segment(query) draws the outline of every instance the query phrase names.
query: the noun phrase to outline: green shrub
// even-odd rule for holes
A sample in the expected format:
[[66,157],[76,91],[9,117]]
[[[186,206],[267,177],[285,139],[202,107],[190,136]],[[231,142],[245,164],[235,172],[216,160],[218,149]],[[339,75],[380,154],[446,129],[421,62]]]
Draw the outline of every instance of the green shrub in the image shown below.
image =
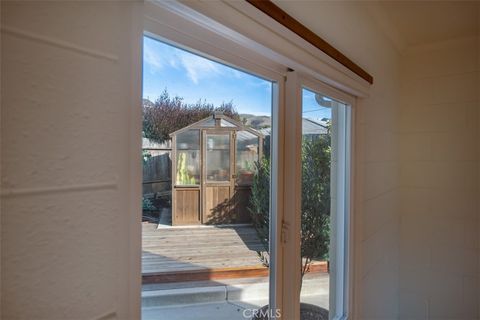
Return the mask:
[[144,196],[142,198],[142,210],[145,211],[150,211],[157,210],[157,209],[154,205],[151,199],[149,199]]
[[[330,194],[331,140],[329,135],[323,135],[312,139],[304,139],[302,143],[302,171],[301,242],[302,267],[301,272],[302,277],[308,270],[313,259],[328,259],[330,235]],[[264,158],[255,163],[255,172],[249,209],[253,225],[267,252],[269,247],[269,220],[270,176],[270,162],[268,158]],[[268,267],[269,261],[268,253],[259,253],[264,264]]]
[[327,135],[322,135],[317,139],[308,141],[304,140],[302,144],[302,204],[301,217],[302,221],[301,226],[302,230],[301,239],[301,251],[302,257],[305,261],[302,264],[302,276],[307,272],[312,259],[319,259],[328,260],[328,256],[330,237],[330,178],[331,156],[330,137]]
[[269,159],[264,157],[259,161],[255,162],[255,172],[252,185],[252,195],[250,198],[250,204],[248,208],[251,216],[253,225],[261,242],[265,248],[266,254],[261,252],[258,253],[264,265],[269,266],[269,259],[268,255],[269,247],[269,202],[270,194],[269,196],[270,188],[270,163]]

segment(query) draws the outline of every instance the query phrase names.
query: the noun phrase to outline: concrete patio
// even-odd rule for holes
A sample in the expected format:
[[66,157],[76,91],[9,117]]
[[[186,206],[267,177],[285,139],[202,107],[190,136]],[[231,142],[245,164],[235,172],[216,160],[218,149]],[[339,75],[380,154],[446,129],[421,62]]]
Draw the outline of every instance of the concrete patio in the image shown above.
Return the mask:
[[[252,278],[248,279],[232,279],[221,281],[188,282],[172,284],[160,284],[144,285],[142,293],[142,320],[149,320],[191,320],[221,320],[250,319],[252,312],[268,303],[268,278]],[[302,288],[301,302],[310,303],[328,309],[329,295],[329,274],[318,274],[305,275]]]

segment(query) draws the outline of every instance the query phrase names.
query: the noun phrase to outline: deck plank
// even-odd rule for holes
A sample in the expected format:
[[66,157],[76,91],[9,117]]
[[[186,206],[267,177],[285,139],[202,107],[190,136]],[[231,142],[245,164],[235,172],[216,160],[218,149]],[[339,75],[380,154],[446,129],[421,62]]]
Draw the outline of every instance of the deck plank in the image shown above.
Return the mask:
[[[265,249],[254,228],[250,226],[241,226],[223,227],[207,226],[179,228],[179,227],[157,229],[155,224],[142,223],[142,275],[143,283],[173,282],[180,281],[207,280],[225,278],[252,277],[263,277],[268,275],[268,268],[262,265],[257,252]],[[312,266],[311,272],[327,272],[328,267],[325,262],[319,262]]]
[[188,270],[209,270],[241,267],[263,268],[257,252],[263,250],[264,246],[258,238],[255,229],[249,226],[219,227],[214,226],[189,228],[164,228],[156,229],[154,224],[143,223],[142,264],[142,273],[156,274],[177,272]]

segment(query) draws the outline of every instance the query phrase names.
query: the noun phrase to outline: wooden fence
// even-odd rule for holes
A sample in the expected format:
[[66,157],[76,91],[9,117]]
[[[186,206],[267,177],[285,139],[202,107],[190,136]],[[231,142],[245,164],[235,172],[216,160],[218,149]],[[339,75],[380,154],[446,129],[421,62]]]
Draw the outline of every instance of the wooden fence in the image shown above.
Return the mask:
[[171,140],[161,144],[156,143],[144,138],[142,143],[143,157],[143,196],[150,198],[157,197],[161,195],[167,195],[170,193],[172,180],[171,173],[172,168],[171,161]]

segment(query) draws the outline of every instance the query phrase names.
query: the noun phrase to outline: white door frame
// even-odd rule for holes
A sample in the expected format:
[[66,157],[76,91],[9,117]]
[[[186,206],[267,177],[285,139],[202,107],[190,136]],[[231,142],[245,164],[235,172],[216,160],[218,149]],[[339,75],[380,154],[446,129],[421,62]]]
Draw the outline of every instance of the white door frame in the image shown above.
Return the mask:
[[321,93],[342,103],[344,106],[332,109],[332,192],[332,229],[330,251],[331,262],[330,267],[330,319],[335,320],[351,319],[353,315],[353,272],[354,268],[353,221],[353,177],[352,160],[354,140],[353,131],[354,108],[356,99],[352,96],[313,79],[309,76],[292,70],[287,74],[286,89],[286,101],[285,118],[289,120],[284,125],[286,138],[284,140],[285,167],[284,178],[285,182],[284,201],[284,226],[282,231],[286,239],[284,251],[285,270],[283,280],[283,315],[285,319],[297,319],[299,312],[300,284],[302,280],[300,276],[301,257],[300,242],[301,214],[301,154],[302,132],[302,90],[305,88],[317,93]]
[[330,248],[330,318],[336,320],[351,319],[353,315],[354,289],[354,258],[355,248],[353,240],[354,236],[354,209],[353,205],[354,201],[354,171],[353,160],[355,140],[354,131],[356,98],[350,95],[307,77],[300,78],[300,86],[314,92],[321,93],[342,103],[344,107],[332,108],[332,173],[331,177],[332,209],[332,229]]
[[[323,67],[312,72],[305,72],[305,66],[298,72],[291,71],[286,62],[296,61],[294,56],[286,57],[198,12],[198,6],[211,6],[206,2],[194,2],[195,9],[175,1],[147,1],[145,5],[144,29],[147,36],[154,38],[264,78],[274,82],[272,118],[273,123],[272,140],[272,165],[271,211],[278,214],[271,216],[270,245],[271,262],[270,277],[270,305],[272,309],[280,308],[284,313],[278,319],[297,319],[299,315],[300,279],[300,234],[296,230],[300,230],[301,180],[301,87],[305,86],[346,103],[350,106],[348,127],[344,133],[352,139],[346,139],[345,165],[351,169],[353,112],[355,100],[351,95],[322,83],[326,76],[321,73]],[[352,207],[350,204],[353,199],[353,171],[347,172],[346,184],[342,185],[343,191],[350,194],[350,198],[344,198],[347,218],[346,233],[349,237],[341,244],[347,254],[345,268],[346,283],[340,288],[345,292],[344,304],[347,315],[352,310],[353,296],[353,247],[350,243],[353,239]],[[367,92],[362,81],[353,87],[350,79],[338,86],[360,96],[366,96]],[[330,82],[334,84],[345,78],[345,71],[339,68],[337,77]],[[231,6],[221,2],[216,2],[216,13]],[[335,74],[331,67],[324,67],[325,74],[330,75]],[[244,15],[238,13],[238,19],[245,19]],[[288,40],[284,39],[285,45],[292,45]],[[268,38],[269,33],[263,33],[263,37]],[[326,64],[318,58],[320,65]],[[232,22],[237,18],[229,16]]]
[[[277,308],[282,309],[283,296],[278,292],[283,292],[282,286],[283,280],[283,246],[274,245],[281,243],[282,226],[283,216],[284,197],[283,190],[275,186],[283,186],[284,165],[282,160],[284,151],[284,99],[280,98],[285,96],[285,75],[287,68],[264,57],[252,50],[240,47],[231,41],[212,33],[211,30],[198,26],[189,19],[176,16],[157,3],[146,2],[145,35],[150,37],[236,68],[266,79],[273,82],[272,99],[271,166],[270,211],[278,213],[270,215],[270,268],[269,295],[271,314],[275,314]],[[231,46],[236,50],[225,50]],[[170,7],[173,3],[166,3]]]

